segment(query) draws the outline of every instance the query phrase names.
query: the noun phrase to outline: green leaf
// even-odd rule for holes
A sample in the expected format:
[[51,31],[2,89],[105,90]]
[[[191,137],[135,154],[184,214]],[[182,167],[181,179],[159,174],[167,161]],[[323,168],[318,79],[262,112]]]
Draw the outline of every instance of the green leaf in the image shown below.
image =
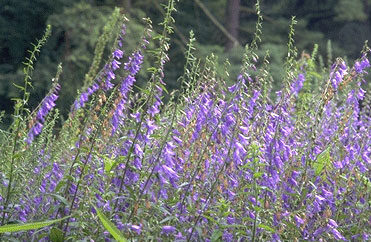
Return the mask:
[[322,77],[319,73],[312,71],[308,71],[307,74],[315,77],[319,79],[323,78]]
[[59,191],[62,187],[63,186],[67,183],[65,182],[67,181],[64,180],[60,181],[57,185],[55,189],[55,192],[59,192]]
[[261,172],[255,172],[253,176],[254,178],[258,178],[263,177],[261,176],[265,173]]
[[66,198],[63,197],[57,194],[48,193],[48,195],[52,196],[53,197],[64,204],[65,205],[67,206],[69,204]]
[[49,234],[50,240],[52,242],[63,242],[64,240],[64,238],[63,231],[57,228],[52,228],[50,232],[50,236]]
[[319,154],[313,164],[313,166],[315,173],[316,176],[320,175],[324,169],[328,166],[331,160],[330,155],[330,147],[329,147],[323,151],[323,152]]
[[211,242],[221,241],[221,240],[223,233],[219,230],[215,230],[212,235],[211,238]]
[[68,216],[63,218],[54,220],[49,220],[41,222],[36,222],[21,224],[9,224],[1,226],[0,227],[0,233],[14,232],[21,231],[32,230],[42,228],[48,226],[49,226],[57,222],[59,222],[71,216]]
[[14,83],[13,84],[14,86],[19,89],[23,91],[25,90],[23,86],[18,85]]
[[174,216],[169,216],[164,219],[160,221],[160,224],[162,224],[171,220],[176,219],[176,217]]
[[106,175],[110,175],[112,169],[115,163],[115,160],[111,159],[106,156],[103,157],[104,161],[104,170],[106,174]]
[[217,223],[217,221],[213,218],[212,217],[205,214],[202,216],[210,221],[208,222]]
[[97,214],[99,218],[103,225],[117,241],[122,242],[126,242],[127,240],[115,225],[111,222],[108,219],[98,208],[94,207],[97,212]]
[[272,228],[264,224],[259,224],[258,227],[271,232],[275,232],[276,231]]

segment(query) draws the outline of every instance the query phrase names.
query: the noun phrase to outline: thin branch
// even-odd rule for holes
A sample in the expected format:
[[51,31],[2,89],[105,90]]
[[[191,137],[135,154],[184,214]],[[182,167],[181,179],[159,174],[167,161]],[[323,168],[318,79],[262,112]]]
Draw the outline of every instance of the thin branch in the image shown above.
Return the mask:
[[235,46],[239,46],[240,45],[239,41],[230,34],[223,26],[212,14],[203,3],[199,0],[194,0],[195,2],[201,9],[206,15],[220,30],[226,37],[232,41],[233,41]]
[[[256,14],[254,15],[258,14],[256,12],[256,10],[254,10],[254,9],[243,6],[240,6],[240,11],[242,11],[247,13]],[[266,16],[268,15],[262,15],[265,21],[266,20],[268,22],[275,24],[276,24],[275,18],[274,20],[273,18]]]
[[[175,33],[179,37],[181,41],[178,41],[174,40],[181,48],[184,52],[186,50],[186,46],[188,42],[187,43],[187,38],[181,33],[175,25],[171,23],[171,27],[172,27]],[[165,14],[166,14],[164,10],[159,4],[157,0],[153,1],[152,1],[157,9],[161,12],[161,14],[165,16]]]

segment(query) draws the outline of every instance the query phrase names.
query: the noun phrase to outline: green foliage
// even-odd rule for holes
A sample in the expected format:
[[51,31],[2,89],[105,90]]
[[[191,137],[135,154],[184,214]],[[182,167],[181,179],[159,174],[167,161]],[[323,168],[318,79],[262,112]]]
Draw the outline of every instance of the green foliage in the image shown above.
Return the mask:
[[284,65],[285,67],[285,71],[286,75],[284,78],[284,85],[285,91],[289,91],[289,88],[292,80],[294,80],[296,76],[295,75],[294,70],[296,62],[297,54],[297,50],[295,44],[294,45],[295,26],[297,22],[294,17],[292,17],[291,22],[289,29],[288,41],[287,48],[287,55],[286,60]]
[[336,5],[335,8],[336,17],[334,19],[337,21],[345,22],[348,21],[362,21],[367,20],[367,15],[364,11],[364,4],[362,0],[339,0]]
[[318,176],[322,174],[323,172],[324,171],[330,167],[327,166],[329,166],[331,162],[330,151],[330,147],[328,147],[322,152],[318,155],[316,159],[313,163],[313,167],[315,172],[315,175]]
[[117,241],[121,242],[125,242],[127,241],[124,236],[117,228],[112,222],[110,222],[108,218],[97,208],[95,208],[95,209],[100,220],[103,225]]
[[49,226],[56,223],[66,219],[69,217],[65,217],[60,219],[51,220],[40,222],[34,222],[22,224],[9,224],[1,226],[0,227],[0,234],[3,233],[11,233],[21,231],[34,230]]
[[[63,87],[61,94],[61,100],[63,104],[63,111],[68,110],[71,103],[76,94],[76,90],[80,89],[84,84],[84,77],[86,86],[97,73],[98,69],[102,67],[99,61],[107,56],[102,56],[108,40],[112,40],[117,31],[118,12],[113,12],[113,9],[109,7],[97,7],[84,3],[76,3],[74,6],[66,8],[62,13],[51,15],[48,19],[48,23],[52,25],[55,30],[53,34],[54,37],[50,44],[50,48],[55,49],[54,54],[62,58],[65,67],[65,71],[61,77],[61,84]],[[49,65],[55,65],[55,61],[48,59],[48,66],[40,66],[39,78],[45,80],[46,77],[51,75],[46,73],[50,68]],[[111,22],[107,19],[112,15]],[[59,45],[61,38],[63,45]],[[103,29],[104,23],[108,25]],[[86,78],[85,73],[89,74]],[[100,36],[99,43],[97,41]],[[95,44],[97,46],[95,51]],[[44,82],[38,82],[41,84]]]
[[104,51],[108,41],[114,38],[112,37],[118,35],[114,33],[120,32],[120,28],[123,26],[118,26],[119,28],[118,29],[117,27],[118,23],[122,24],[124,22],[119,18],[122,17],[120,18],[124,17],[120,15],[119,8],[116,8],[112,14],[110,19],[106,24],[103,29],[103,34],[99,36],[96,45],[94,52],[94,57],[89,70],[87,74],[85,74],[84,84],[83,88],[85,89],[92,84],[93,78],[95,78],[101,65],[100,64],[102,60],[103,54]]

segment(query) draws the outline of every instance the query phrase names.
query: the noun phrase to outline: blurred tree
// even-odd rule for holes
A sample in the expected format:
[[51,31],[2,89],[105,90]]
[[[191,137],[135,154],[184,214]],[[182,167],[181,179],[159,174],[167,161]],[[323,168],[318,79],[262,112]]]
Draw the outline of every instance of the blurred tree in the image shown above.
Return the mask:
[[[240,4],[240,0],[228,0],[227,2],[226,15],[226,28],[229,33],[233,36],[235,40],[238,40],[239,28],[239,20]],[[232,40],[229,37],[225,46],[226,50],[228,51],[234,47],[235,47],[238,42]]]
[[[25,57],[28,56],[27,50],[31,48],[31,43],[35,43],[36,39],[41,37],[45,29],[47,19],[50,14],[62,11],[64,6],[71,6],[74,0],[35,0],[31,1],[17,0],[1,0],[0,3],[0,110],[4,110],[10,113],[12,109],[13,105],[9,98],[19,95],[13,87],[12,83],[23,80],[22,71],[22,63]],[[10,121],[6,116],[4,122]],[[56,69],[56,64],[51,71]]]

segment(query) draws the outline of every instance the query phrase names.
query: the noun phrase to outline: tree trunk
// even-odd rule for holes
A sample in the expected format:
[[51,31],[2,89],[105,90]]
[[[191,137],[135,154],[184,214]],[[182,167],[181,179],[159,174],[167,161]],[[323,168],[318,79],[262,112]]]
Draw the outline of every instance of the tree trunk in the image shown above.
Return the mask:
[[131,0],[121,0],[120,3],[121,7],[122,7],[124,12],[127,13],[129,13],[131,8],[132,3]]
[[365,12],[367,16],[367,20],[370,25],[371,23],[370,8],[369,1],[365,0],[363,0],[364,12]]
[[[239,32],[238,33],[239,25],[239,20],[240,4],[240,0],[228,0],[227,2],[226,17],[226,28],[229,33],[237,40],[238,40],[238,36]],[[230,39],[228,39],[226,44],[225,46],[225,50],[228,51],[234,47],[237,43],[234,41]]]

